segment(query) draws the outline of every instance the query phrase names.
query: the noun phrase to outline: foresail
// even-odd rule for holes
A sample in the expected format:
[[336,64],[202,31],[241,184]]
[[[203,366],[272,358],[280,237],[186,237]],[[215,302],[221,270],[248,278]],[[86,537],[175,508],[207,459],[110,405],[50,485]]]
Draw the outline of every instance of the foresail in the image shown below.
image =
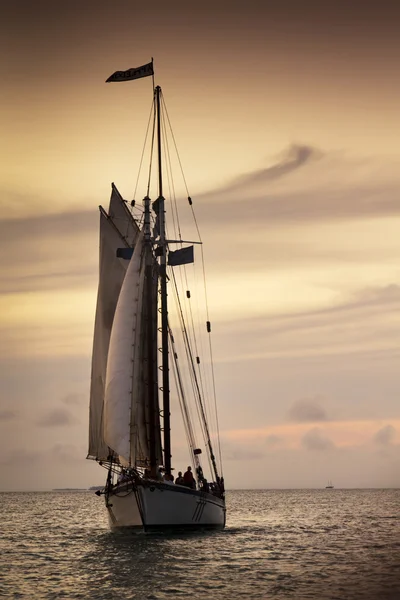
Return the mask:
[[92,361],[89,426],[89,444],[88,457],[104,461],[109,456],[110,451],[104,439],[104,400],[107,359],[112,325],[119,295],[128,265],[127,261],[117,257],[117,250],[122,247],[133,247],[139,233],[139,229],[116,186],[112,183],[112,190],[109,208],[109,216],[101,207],[100,212],[100,249],[99,282],[96,311]]
[[104,211],[100,211],[100,248],[99,283],[97,301],[93,347],[91,383],[89,426],[89,456],[98,459],[106,459],[109,454],[109,450],[103,436],[103,411],[107,358],[112,325],[120,291],[125,275],[127,267],[127,262],[117,257],[117,250],[123,243],[121,236]]

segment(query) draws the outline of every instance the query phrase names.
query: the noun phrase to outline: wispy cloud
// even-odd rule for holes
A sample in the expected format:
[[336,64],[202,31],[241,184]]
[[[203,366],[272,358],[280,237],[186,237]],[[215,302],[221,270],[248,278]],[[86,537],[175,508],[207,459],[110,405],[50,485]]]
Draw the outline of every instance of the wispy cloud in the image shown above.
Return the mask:
[[265,443],[267,447],[274,448],[278,446],[283,442],[283,438],[280,436],[273,434],[269,434],[265,439]]
[[77,419],[68,411],[62,408],[54,408],[46,413],[41,417],[37,421],[37,425],[44,427],[61,427],[74,425],[77,423]]
[[51,449],[51,453],[55,460],[59,460],[63,462],[67,462],[73,460],[82,460],[82,458],[85,454],[85,449],[82,447],[78,447],[74,445],[70,444],[63,444],[59,443],[54,445]]
[[81,393],[71,393],[61,398],[61,402],[69,406],[77,406],[81,405],[85,402],[87,401],[87,397],[85,394]]
[[0,463],[2,466],[13,467],[25,467],[29,465],[36,464],[43,458],[43,454],[30,449],[29,451],[23,448],[21,448],[14,450],[5,452],[0,458]]
[[386,446],[390,444],[395,440],[396,436],[396,430],[393,426],[389,424],[379,429],[376,433],[374,437],[374,441],[379,445]]
[[282,152],[276,163],[265,168],[256,170],[250,173],[243,174],[218,190],[222,194],[233,192],[242,192],[247,190],[248,186],[260,183],[262,184],[282,178],[292,173],[310,162],[320,159],[324,154],[318,149],[308,145],[300,145],[294,144]]
[[[377,429],[381,421],[377,419],[363,420],[349,419],[340,421],[328,421],[316,427],[312,427],[307,423],[280,423],[272,425],[225,431],[222,432],[222,438],[226,444],[239,447],[243,444],[245,446],[251,443],[253,447],[259,445],[265,447],[265,441],[269,438],[278,438],[282,447],[293,448],[306,447],[310,449],[326,448],[334,446],[339,447],[357,446],[361,447],[371,445],[371,441],[377,433]],[[392,418],[383,429],[384,431],[379,435],[386,441],[400,442],[399,431],[400,419]]]
[[0,410],[0,421],[5,421],[14,420],[18,417],[18,413],[14,410],[6,409],[2,410]]
[[328,417],[324,408],[322,407],[318,398],[312,398],[308,399],[301,399],[294,402],[288,412],[288,420],[295,422],[314,422],[327,421]]
[[272,222],[309,222],[313,220],[351,219],[400,214],[400,204],[398,200],[399,174],[398,163],[394,160],[384,161],[374,158],[360,160],[346,157],[337,153],[324,152],[306,145],[297,145],[289,148],[281,159],[271,166],[248,173],[225,185],[201,195],[198,199],[198,206],[204,221],[228,221],[232,225],[237,222],[244,226],[250,222],[261,224],[265,227]]
[[34,216],[36,217],[0,220],[0,236],[2,240],[1,255],[1,267],[0,294],[6,294],[39,290],[47,290],[87,286],[91,280],[94,284],[97,276],[98,218],[96,210],[91,211]]
[[313,451],[324,451],[329,450],[335,447],[333,441],[326,436],[319,428],[313,428],[306,433],[302,438],[302,445],[305,449]]
[[393,358],[397,354],[400,305],[400,286],[393,284],[387,286],[363,289],[349,295],[347,299],[341,299],[329,306],[307,310],[294,310],[286,313],[269,309],[269,313],[255,317],[221,321],[218,326],[220,340],[224,335],[229,339],[233,326],[236,333],[241,338],[240,351],[234,357],[230,348],[221,353],[221,360],[239,360],[265,357],[292,356],[314,356],[356,354],[364,355],[370,353],[389,352]]

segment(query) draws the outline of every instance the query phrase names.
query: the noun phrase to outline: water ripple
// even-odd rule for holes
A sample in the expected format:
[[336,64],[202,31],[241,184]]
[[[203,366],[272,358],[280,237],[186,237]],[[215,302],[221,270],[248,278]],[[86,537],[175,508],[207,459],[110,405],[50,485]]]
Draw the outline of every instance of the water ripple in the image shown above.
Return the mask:
[[400,490],[288,490],[284,491],[237,491],[228,493],[228,525],[224,531],[170,536],[109,532],[102,500],[90,493],[28,493],[2,494],[2,522],[0,580],[0,597],[39,599],[111,599],[162,600],[180,597],[212,600],[277,598],[282,599],[398,600],[400,596]]

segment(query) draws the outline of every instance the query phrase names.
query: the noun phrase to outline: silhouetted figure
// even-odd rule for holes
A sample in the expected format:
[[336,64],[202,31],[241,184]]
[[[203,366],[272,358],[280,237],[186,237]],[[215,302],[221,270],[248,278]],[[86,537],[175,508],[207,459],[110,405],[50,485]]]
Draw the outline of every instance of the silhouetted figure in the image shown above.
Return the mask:
[[191,466],[188,466],[187,471],[184,473],[183,477],[184,481],[184,485],[187,487],[194,489],[196,488],[196,484],[192,471]]
[[178,477],[176,478],[175,483],[177,485],[185,485],[183,476],[181,471],[178,472]]

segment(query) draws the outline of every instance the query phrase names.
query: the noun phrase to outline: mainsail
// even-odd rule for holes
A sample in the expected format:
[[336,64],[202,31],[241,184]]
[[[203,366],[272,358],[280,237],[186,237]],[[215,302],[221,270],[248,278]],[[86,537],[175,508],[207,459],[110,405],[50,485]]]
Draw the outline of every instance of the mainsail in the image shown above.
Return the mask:
[[[137,241],[120,293],[114,319],[109,346],[104,407],[104,432],[106,444],[119,456],[120,463],[126,465],[154,466],[162,464],[158,403],[157,398],[157,376],[156,355],[154,351],[157,347],[156,304],[157,274],[153,266],[154,261],[150,247],[144,243],[142,232]],[[156,447],[155,456],[151,456],[151,447]]]

